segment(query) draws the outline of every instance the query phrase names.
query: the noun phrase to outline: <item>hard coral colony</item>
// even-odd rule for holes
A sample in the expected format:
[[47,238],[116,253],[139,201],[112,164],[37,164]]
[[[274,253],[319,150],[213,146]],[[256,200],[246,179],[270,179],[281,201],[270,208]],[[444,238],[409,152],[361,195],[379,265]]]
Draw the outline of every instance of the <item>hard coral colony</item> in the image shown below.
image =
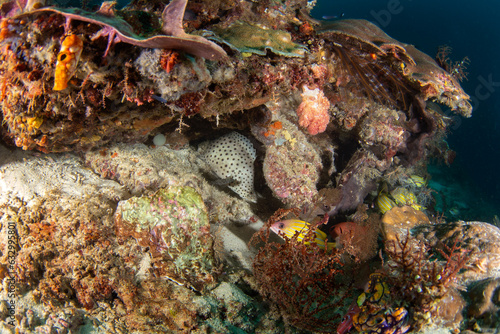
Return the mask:
[[[425,163],[431,158],[449,159],[445,139],[450,120],[439,110],[439,103],[468,118],[473,110],[457,79],[464,73],[445,60],[438,62],[410,45],[397,41],[366,20],[339,20],[322,24],[307,15],[315,1],[199,1],[173,0],[166,6],[159,2],[134,1],[118,11],[112,2],[104,2],[96,13],[76,8],[42,7],[21,1],[3,1],[0,7],[0,95],[2,156],[6,145],[47,153],[76,152],[82,160],[69,153],[40,157],[13,150],[18,158],[0,162],[0,219],[3,231],[14,220],[19,252],[16,269],[20,306],[17,322],[24,332],[57,332],[63,322],[66,332],[96,326],[95,332],[293,332],[292,327],[321,332],[402,333],[439,327],[457,329],[483,324],[494,326],[498,317],[485,322],[463,319],[467,305],[458,288],[474,286],[472,300],[480,300],[481,289],[499,278],[498,229],[484,223],[446,223],[428,218],[436,216],[425,180]],[[268,220],[252,240],[255,250],[247,249],[247,225]],[[1,330],[15,330],[6,321],[5,304],[0,301]],[[269,308],[263,307],[257,293],[271,303]],[[52,319],[39,309],[51,307]],[[481,315],[482,309],[473,305],[470,312]],[[38,173],[55,177],[27,177]],[[43,185],[33,188],[31,178]]]

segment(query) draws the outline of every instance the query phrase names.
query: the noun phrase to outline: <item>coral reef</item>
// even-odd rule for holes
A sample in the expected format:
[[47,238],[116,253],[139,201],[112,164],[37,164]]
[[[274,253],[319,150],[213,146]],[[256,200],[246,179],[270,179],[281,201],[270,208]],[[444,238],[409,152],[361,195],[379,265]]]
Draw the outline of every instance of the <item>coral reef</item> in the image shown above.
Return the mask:
[[[122,163],[120,180],[125,187],[112,180],[106,180],[82,165],[78,158],[69,154],[38,157],[28,152],[17,151],[12,155],[0,145],[0,176],[2,191],[0,199],[0,243],[2,263],[7,263],[7,245],[13,241],[8,238],[7,228],[16,234],[16,247],[15,270],[7,273],[2,269],[2,281],[7,284],[8,274],[16,279],[16,296],[8,299],[5,284],[0,290],[1,332],[12,333],[17,329],[27,333],[42,332],[93,330],[98,332],[131,331],[147,333],[156,332],[222,331],[221,328],[244,326],[250,331],[256,328],[260,320],[272,319],[249,295],[256,295],[246,283],[239,283],[237,278],[224,284],[218,290],[219,282],[214,281],[218,268],[214,252],[220,250],[213,240],[207,209],[199,194],[188,186],[172,186],[148,196],[132,197],[125,190],[137,180],[148,167],[155,170],[162,165],[151,158],[143,163],[149,167],[135,166],[137,175],[125,174],[127,165]],[[120,158],[128,159],[141,148],[136,146],[129,151],[116,149]],[[13,307],[15,302],[16,319],[11,323],[1,307]],[[223,292],[228,290],[240,292],[238,300],[231,299]],[[156,225],[142,231],[131,227],[151,224]],[[182,178],[175,180],[172,174],[167,182],[182,184]],[[189,287],[197,287],[204,292],[203,297]],[[182,272],[176,269],[182,262],[186,266]],[[208,287],[215,287],[214,292],[206,291]],[[246,273],[238,273],[238,277],[247,277]],[[236,311],[231,315],[225,312],[229,309]]]
[[[314,1],[173,0],[165,7],[164,2],[139,0],[117,10],[112,2],[104,2],[96,13],[77,8],[44,7],[43,2],[3,1],[0,5],[0,263],[10,262],[7,246],[15,247],[15,267],[0,265],[0,332],[44,332],[229,333],[234,332],[277,333],[301,331],[328,332],[368,331],[402,333],[412,330],[443,330],[497,325],[496,306],[500,234],[497,228],[487,223],[437,220],[430,189],[426,185],[425,166],[430,157],[450,163],[454,157],[445,140],[451,120],[437,105],[441,104],[468,118],[472,111],[468,96],[459,85],[465,63],[450,63],[443,52],[437,62],[410,45],[395,40],[366,20],[337,20],[325,26],[308,17]],[[7,321],[13,302],[8,297],[10,276],[16,280],[14,321]],[[279,224],[293,220],[300,226],[277,237],[269,230],[280,231]],[[465,313],[485,319],[464,319]],[[470,287],[470,299],[462,290]]]

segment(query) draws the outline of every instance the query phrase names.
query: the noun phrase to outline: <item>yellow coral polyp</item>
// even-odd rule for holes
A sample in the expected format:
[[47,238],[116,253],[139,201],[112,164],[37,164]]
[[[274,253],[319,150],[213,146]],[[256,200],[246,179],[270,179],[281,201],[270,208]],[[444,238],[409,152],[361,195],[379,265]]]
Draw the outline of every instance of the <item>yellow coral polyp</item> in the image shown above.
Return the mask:
[[42,125],[43,121],[43,119],[39,117],[30,117],[26,120],[27,126],[28,124],[28,129],[37,129]]
[[27,128],[28,132],[33,132],[34,130],[38,130],[39,127],[42,126],[43,120],[43,118],[39,117],[28,117],[26,120]]
[[67,36],[62,42],[61,49],[57,56],[57,60],[54,79],[54,85],[53,90],[57,91],[62,90],[66,88],[69,81],[74,74],[76,70],[77,66],[83,47],[83,41],[76,35],[72,34]]

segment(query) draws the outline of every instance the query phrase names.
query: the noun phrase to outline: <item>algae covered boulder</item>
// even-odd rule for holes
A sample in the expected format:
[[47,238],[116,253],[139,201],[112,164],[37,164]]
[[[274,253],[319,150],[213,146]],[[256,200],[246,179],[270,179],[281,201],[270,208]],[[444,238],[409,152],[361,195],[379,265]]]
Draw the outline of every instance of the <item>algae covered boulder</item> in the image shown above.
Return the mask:
[[206,208],[200,195],[192,187],[170,187],[165,189],[161,189],[149,196],[133,197],[125,201],[119,202],[115,217],[116,230],[117,236],[125,242],[129,237],[134,238],[140,246],[149,252],[151,259],[149,266],[155,276],[167,278],[183,285],[186,283],[197,290],[203,290],[206,285],[214,282],[214,269],[216,265],[213,250],[213,239],[210,233],[210,226]]

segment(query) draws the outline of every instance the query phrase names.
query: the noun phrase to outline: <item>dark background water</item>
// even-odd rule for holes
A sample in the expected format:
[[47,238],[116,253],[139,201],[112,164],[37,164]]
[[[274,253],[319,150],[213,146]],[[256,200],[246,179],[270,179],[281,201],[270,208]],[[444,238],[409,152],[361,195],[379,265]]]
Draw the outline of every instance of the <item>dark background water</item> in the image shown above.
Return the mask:
[[461,85],[472,98],[474,109],[471,118],[454,117],[457,121],[447,140],[451,148],[457,152],[457,157],[451,167],[441,166],[432,169],[435,178],[445,175],[447,180],[463,186],[456,188],[456,197],[468,197],[469,206],[468,219],[491,219],[494,212],[500,213],[500,26],[500,3],[496,0],[467,1],[436,0],[319,0],[311,15],[316,18],[344,14],[344,18],[364,18],[376,24],[392,37],[402,42],[412,44],[425,53],[434,56],[441,45],[452,46],[451,60],[461,60],[466,55],[470,60],[468,80]]

